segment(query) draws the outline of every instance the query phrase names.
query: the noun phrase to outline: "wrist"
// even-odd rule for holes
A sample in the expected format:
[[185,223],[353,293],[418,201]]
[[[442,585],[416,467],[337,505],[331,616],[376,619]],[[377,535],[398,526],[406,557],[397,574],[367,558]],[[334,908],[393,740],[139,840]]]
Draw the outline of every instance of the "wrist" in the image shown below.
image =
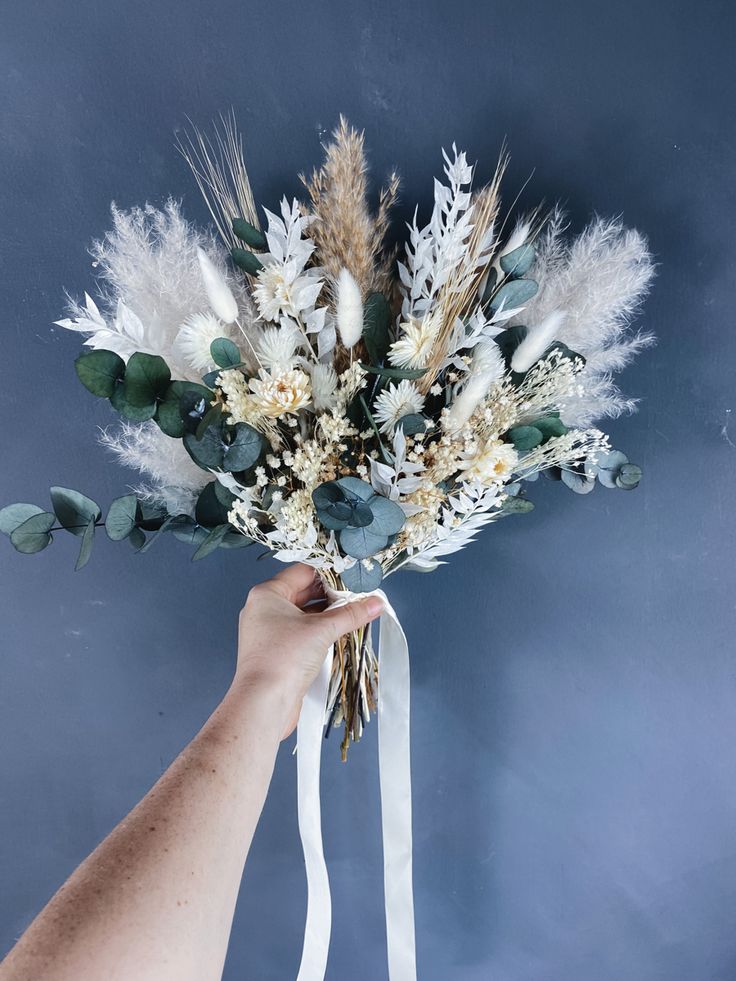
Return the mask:
[[274,731],[279,738],[293,711],[295,700],[289,686],[274,679],[272,675],[249,669],[238,668],[224,700],[234,705],[238,711],[250,718],[256,717],[265,731]]

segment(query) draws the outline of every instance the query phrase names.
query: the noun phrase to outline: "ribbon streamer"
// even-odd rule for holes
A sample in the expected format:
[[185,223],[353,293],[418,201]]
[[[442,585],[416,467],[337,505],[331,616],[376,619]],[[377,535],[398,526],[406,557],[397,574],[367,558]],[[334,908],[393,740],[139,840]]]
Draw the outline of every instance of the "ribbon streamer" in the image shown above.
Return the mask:
[[[385,607],[380,619],[378,690],[379,771],[382,817],[385,907],[389,981],[416,981],[416,965],[413,903],[410,756],[410,697],[408,644],[397,616],[383,591],[377,590],[370,594],[355,594],[349,591],[328,591],[331,607],[337,606],[373,595],[380,597]],[[297,981],[323,981],[327,964],[331,927],[331,897],[322,841],[319,781],[323,729],[326,721],[326,701],[333,656],[331,648],[318,675],[304,699],[297,727],[298,818],[307,876],[308,898],[303,950]]]

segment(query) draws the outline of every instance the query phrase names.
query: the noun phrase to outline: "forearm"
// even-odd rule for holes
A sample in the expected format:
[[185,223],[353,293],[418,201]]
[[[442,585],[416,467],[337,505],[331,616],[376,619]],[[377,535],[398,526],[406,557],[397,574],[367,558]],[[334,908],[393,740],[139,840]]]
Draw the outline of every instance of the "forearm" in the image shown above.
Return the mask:
[[284,720],[278,694],[261,686],[236,683],[203,728],[147,795],[70,878],[41,913],[0,968],[0,981],[85,981],[91,979],[204,981],[221,976],[236,898],[248,849],[267,793]]

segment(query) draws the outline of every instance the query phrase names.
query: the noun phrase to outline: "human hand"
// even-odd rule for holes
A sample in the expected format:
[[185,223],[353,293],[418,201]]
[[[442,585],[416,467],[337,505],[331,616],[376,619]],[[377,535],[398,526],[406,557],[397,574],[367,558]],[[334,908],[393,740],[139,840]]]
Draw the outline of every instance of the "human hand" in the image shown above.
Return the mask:
[[307,604],[324,599],[324,590],[313,568],[300,564],[286,568],[273,578],[252,588],[240,614],[239,627],[238,660],[234,685],[250,688],[255,687],[274,696],[279,710],[283,713],[284,737],[293,730],[303,698],[324,661],[328,648],[343,634],[356,630],[378,617],[384,607],[379,597],[370,597],[325,611],[318,605],[304,609]]

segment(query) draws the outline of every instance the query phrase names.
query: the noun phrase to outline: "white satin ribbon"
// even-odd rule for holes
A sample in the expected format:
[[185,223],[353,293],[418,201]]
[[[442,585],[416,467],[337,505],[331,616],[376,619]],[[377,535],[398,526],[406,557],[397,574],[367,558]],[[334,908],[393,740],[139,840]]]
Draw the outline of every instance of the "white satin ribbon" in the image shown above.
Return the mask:
[[[373,595],[381,598],[385,607],[380,620],[378,691],[379,780],[381,796],[388,967],[390,981],[416,981],[416,966],[412,874],[412,847],[409,714],[410,702],[408,645],[397,616],[383,591],[377,590],[370,594],[355,594],[348,591],[328,592],[331,608]],[[321,670],[304,699],[297,729],[298,816],[308,884],[308,899],[303,951],[297,981],[323,981],[326,969],[331,927],[331,898],[322,842],[319,786],[321,747],[326,716],[326,703],[333,653],[330,649]]]

